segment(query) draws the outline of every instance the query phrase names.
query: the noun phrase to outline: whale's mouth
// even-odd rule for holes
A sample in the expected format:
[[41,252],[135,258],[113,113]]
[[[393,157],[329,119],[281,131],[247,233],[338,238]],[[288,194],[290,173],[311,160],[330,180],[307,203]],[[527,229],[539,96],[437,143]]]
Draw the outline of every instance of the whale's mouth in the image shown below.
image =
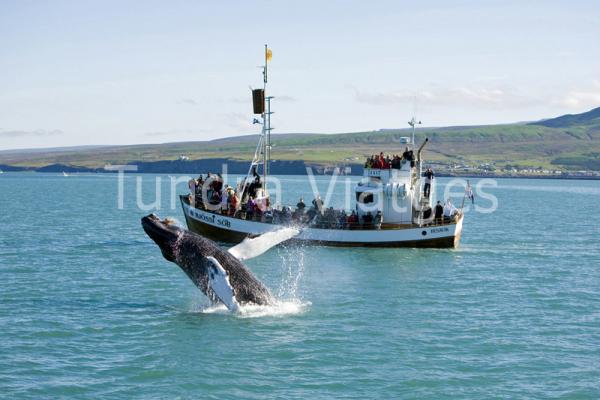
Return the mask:
[[170,261],[175,261],[174,250],[174,246],[179,236],[180,229],[166,220],[162,221],[159,217],[154,214],[150,214],[150,215],[143,217],[141,221],[142,226],[147,235],[159,246],[164,257]]

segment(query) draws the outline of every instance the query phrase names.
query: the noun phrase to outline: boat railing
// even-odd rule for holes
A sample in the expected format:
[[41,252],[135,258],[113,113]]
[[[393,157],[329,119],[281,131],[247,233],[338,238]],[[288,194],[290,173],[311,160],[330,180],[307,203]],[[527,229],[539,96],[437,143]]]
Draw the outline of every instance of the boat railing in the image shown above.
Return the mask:
[[[431,227],[452,225],[457,223],[461,215],[460,211],[453,217],[431,218],[427,220],[421,220],[411,223],[384,223],[379,224],[375,222],[340,222],[339,217],[342,210],[334,210],[336,216],[325,219],[325,216],[318,213],[314,214],[315,210],[311,213],[307,212],[298,213],[298,210],[290,210],[287,214],[280,210],[275,210],[248,212],[244,207],[234,211],[230,210],[223,211],[219,209],[211,210],[201,205],[194,208],[217,215],[247,221],[288,226],[299,226],[317,229],[352,230],[390,230],[409,229],[419,227]],[[185,202],[191,206],[189,196],[182,196]]]

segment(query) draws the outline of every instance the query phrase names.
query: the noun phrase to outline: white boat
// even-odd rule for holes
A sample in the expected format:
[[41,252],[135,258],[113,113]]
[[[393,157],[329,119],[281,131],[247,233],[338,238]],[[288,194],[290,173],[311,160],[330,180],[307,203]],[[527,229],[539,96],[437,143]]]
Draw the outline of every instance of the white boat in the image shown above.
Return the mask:
[[[235,207],[225,207],[222,214],[220,206],[205,202],[202,197],[211,198],[205,183],[201,191],[196,191],[194,185],[193,194],[180,196],[186,223],[190,230],[219,241],[237,243],[248,237],[253,237],[288,226],[295,226],[301,231],[292,241],[338,246],[398,247],[457,247],[462,233],[464,216],[461,210],[453,208],[447,217],[435,218],[433,207],[436,203],[434,190],[425,195],[424,186],[422,152],[428,139],[414,152],[414,135],[416,122],[414,118],[408,123],[412,126],[412,138],[406,137],[401,139],[402,147],[406,147],[405,158],[392,166],[364,168],[363,179],[354,187],[355,201],[353,210],[337,210],[322,208],[320,203],[307,212],[296,210],[292,212],[291,206],[272,210],[268,191],[261,182],[266,182],[269,172],[271,145],[270,135],[271,97],[266,96],[267,71],[269,50],[265,45],[264,88],[253,90],[254,111],[261,119],[262,129],[252,163],[245,179],[235,190],[231,189],[229,196]],[[249,213],[246,206],[249,198],[258,205],[256,212]],[[224,191],[216,190],[217,197],[226,195]],[[356,215],[352,220],[343,216],[352,213]],[[211,182],[220,181],[213,176]]]
[[64,171],[63,170],[62,174],[64,177],[68,177],[70,175],[68,174]]
[[[300,234],[291,240],[303,242],[311,242],[324,245],[355,247],[361,246],[368,247],[432,247],[436,248],[457,247],[459,243],[462,230],[463,218],[462,214],[456,217],[454,221],[444,224],[430,224],[426,225],[410,224],[402,225],[382,224],[381,229],[331,229],[299,225]],[[250,221],[203,210],[190,206],[186,196],[181,196],[182,204],[187,225],[190,230],[215,240],[231,243],[237,243],[248,237],[254,237],[264,233],[279,229],[282,225],[255,221]]]

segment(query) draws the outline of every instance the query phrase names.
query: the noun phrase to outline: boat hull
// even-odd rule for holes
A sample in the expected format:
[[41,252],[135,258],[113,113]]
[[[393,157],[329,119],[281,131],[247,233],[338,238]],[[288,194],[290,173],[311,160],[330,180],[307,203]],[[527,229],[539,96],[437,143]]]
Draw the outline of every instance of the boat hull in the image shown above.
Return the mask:
[[[419,227],[407,227],[395,229],[365,230],[361,229],[357,230],[325,229],[306,227],[302,228],[300,234],[292,240],[296,242],[311,243],[330,246],[351,247],[408,247],[451,248],[458,247],[462,230],[463,217],[461,215],[456,222],[449,224]],[[181,202],[188,229],[192,231],[215,240],[230,243],[238,243],[247,237],[254,237],[270,231],[279,229],[281,225],[239,219],[210,212],[191,207],[182,197]]]

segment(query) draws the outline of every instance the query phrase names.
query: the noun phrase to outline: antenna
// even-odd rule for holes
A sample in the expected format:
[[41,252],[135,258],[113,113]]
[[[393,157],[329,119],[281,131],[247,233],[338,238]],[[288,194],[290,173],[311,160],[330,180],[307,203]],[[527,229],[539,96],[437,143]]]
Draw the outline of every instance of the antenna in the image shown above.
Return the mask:
[[423,123],[420,121],[416,121],[415,117],[413,116],[411,120],[407,123],[412,127],[412,144],[414,147],[415,141],[415,133],[416,125],[420,125]]
[[415,133],[416,125],[421,125],[422,123],[421,121],[417,121],[416,119],[417,107],[417,99],[416,94],[413,98],[413,115],[411,119],[408,123],[412,128],[412,144],[414,147],[415,143]]

